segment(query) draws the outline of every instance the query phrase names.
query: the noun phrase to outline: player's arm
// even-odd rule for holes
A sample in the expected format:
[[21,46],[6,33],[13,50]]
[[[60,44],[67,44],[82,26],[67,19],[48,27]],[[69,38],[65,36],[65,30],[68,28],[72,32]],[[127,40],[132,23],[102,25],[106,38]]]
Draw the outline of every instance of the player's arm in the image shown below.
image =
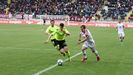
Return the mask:
[[65,28],[64,32],[66,35],[70,35],[70,32],[66,29]]
[[65,32],[66,35],[70,35],[70,32]]
[[118,25],[116,25],[116,31],[118,31]]
[[49,34],[47,41],[44,43],[48,43],[52,36],[55,35],[56,32],[55,32],[51,34]]
[[50,34],[45,42],[46,43],[48,43],[50,39],[52,36],[52,34]]
[[88,40],[86,39],[89,39],[89,35],[86,35],[85,39],[84,37],[83,40],[79,41],[78,44],[80,44]]
[[79,41],[81,41],[81,34],[79,34],[78,42]]
[[45,32],[48,36],[50,33],[50,28],[48,27]]
[[48,43],[52,35],[49,33],[50,29],[49,27],[48,27],[45,32],[48,36],[47,41],[43,42],[45,43]]

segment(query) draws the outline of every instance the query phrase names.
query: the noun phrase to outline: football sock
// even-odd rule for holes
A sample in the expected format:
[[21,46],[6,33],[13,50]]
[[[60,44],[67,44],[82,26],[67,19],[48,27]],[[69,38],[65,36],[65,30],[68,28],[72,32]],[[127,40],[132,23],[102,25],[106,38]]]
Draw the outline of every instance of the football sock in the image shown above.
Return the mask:
[[124,38],[125,37],[121,37],[120,40],[120,42],[123,42]]
[[64,56],[65,56],[65,53],[63,52],[59,52]]
[[57,45],[58,46],[53,46],[58,50],[59,50],[59,46]]
[[123,42],[123,39],[119,40],[122,42]]
[[67,51],[65,52],[69,59],[69,61],[71,61],[70,54],[70,53],[71,52]]
[[69,58],[70,56],[70,52],[68,51],[66,51],[66,54]]
[[97,56],[99,56],[99,55],[98,51],[94,48],[91,48],[92,52]]
[[83,53],[84,58],[87,58],[87,55],[85,50],[82,50],[82,55]]

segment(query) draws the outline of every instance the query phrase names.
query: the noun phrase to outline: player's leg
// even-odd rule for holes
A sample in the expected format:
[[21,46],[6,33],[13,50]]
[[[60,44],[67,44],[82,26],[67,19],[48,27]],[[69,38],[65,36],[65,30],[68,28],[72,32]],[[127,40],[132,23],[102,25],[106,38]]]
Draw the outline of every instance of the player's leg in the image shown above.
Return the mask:
[[123,42],[123,37],[120,37],[120,42]]
[[64,57],[66,55],[63,48],[61,48],[60,51],[60,52]]
[[96,55],[97,61],[101,60],[100,59],[100,57],[98,52],[95,47],[95,42],[94,41],[90,41],[89,43],[88,41],[88,45],[92,52]]
[[85,62],[87,60],[87,56],[86,49],[88,48],[83,46],[81,50],[82,50],[82,60],[80,61]]
[[65,53],[69,59],[69,61],[71,61],[70,57],[70,53],[67,46],[64,46],[64,49]]
[[95,47],[90,47],[91,50],[95,55],[97,59],[98,62],[100,59],[99,53],[98,52]]
[[57,40],[59,48],[60,53],[64,56],[65,56],[64,46],[63,48],[62,44],[62,41],[59,41]]
[[69,59],[70,57],[70,52],[69,51],[66,43],[65,40],[62,40],[61,42],[61,46],[60,44],[61,48],[63,48],[65,53],[68,57]]
[[125,35],[123,31],[121,34],[121,37],[122,41],[121,42],[125,41],[124,40]]
[[43,19],[43,25],[45,25],[46,21],[47,20]]
[[122,32],[121,34],[120,32],[120,42],[123,42]]
[[118,38],[121,42],[121,34],[122,33],[118,32]]
[[84,43],[81,49],[82,51],[82,62],[85,62],[87,60],[87,56],[86,49],[88,49],[88,42],[84,42]]
[[123,37],[121,36],[123,36],[122,32],[119,32],[118,34],[120,42],[123,42]]
[[60,49],[60,53],[64,55],[63,56],[67,55],[69,59],[69,61],[71,61],[70,56],[70,52],[68,50],[67,46],[64,47]]
[[57,40],[56,39],[52,39],[51,41],[54,47],[58,50],[59,50],[59,46]]
[[70,53],[67,46],[65,46],[64,49],[65,52],[68,57],[70,57]]

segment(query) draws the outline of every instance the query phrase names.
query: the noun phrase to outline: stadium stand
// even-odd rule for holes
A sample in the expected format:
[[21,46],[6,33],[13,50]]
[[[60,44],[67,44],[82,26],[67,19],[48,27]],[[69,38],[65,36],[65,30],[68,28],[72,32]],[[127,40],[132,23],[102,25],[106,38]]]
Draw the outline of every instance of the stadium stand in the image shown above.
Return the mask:
[[[92,16],[96,13],[99,8],[101,9],[100,16],[98,14],[94,15],[100,19],[101,16],[104,20],[105,20],[109,18],[114,19],[125,19],[125,18],[132,8],[133,6],[133,0],[7,0],[1,0],[0,3],[0,14],[7,14],[11,13],[12,15],[19,14],[24,14],[41,15],[46,15],[44,14],[51,15],[61,15],[78,16]],[[130,17],[130,19],[133,19],[133,12]],[[99,6],[102,4],[102,7]]]
[[0,6],[1,5],[2,7],[1,8],[2,12],[0,13],[4,13],[6,11],[4,11],[7,7],[11,8],[10,9],[9,11],[13,14],[17,13],[21,13],[23,12],[27,14],[36,14],[43,15],[41,14],[56,15],[68,15],[72,16],[70,15],[76,16],[74,15],[83,16],[90,16],[94,14],[97,10],[100,3],[100,0],[12,0],[10,5],[8,7],[8,5],[6,1],[5,3],[5,0],[1,0]]
[[106,19],[110,17],[113,19],[124,19],[129,11],[132,9],[133,5],[133,0],[109,0],[105,1],[105,3],[103,9],[101,11],[102,16],[105,20]]
[[0,14],[4,14],[5,12],[5,10],[7,6],[5,5],[7,5],[7,1],[3,0],[1,0],[0,3]]

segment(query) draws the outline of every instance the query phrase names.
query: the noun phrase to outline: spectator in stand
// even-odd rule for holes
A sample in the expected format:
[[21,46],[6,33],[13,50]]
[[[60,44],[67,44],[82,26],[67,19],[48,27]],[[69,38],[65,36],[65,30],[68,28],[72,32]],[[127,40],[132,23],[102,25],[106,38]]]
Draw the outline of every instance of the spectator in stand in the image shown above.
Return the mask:
[[[25,14],[34,14],[34,17],[36,17],[36,15],[45,15],[43,14],[52,15],[61,15],[78,16],[93,16],[96,12],[99,7],[102,0],[11,0],[11,4],[9,5],[9,9],[10,13],[14,14],[12,15],[24,13]],[[105,7],[106,8],[101,11],[101,13],[103,18],[106,19],[111,17],[113,19],[120,19],[118,18],[124,19],[126,15],[126,14],[133,5],[133,0],[107,0],[107,2]],[[6,9],[8,5],[6,0],[1,0],[0,3],[0,14],[5,14],[5,9]]]
[[126,17],[126,13],[128,13],[130,8],[133,6],[133,0],[108,0],[108,1],[105,5],[107,6],[108,10],[107,12],[105,9],[102,9],[101,13],[103,18],[106,19],[111,17],[113,19],[124,19]]
[[[22,11],[26,14],[31,14],[33,13],[41,15],[45,14],[52,15],[63,15],[78,16],[76,15],[81,16],[92,16],[97,10],[99,6],[101,0],[72,0],[74,1],[70,0],[12,0],[10,6],[10,12],[13,14],[18,13],[16,14],[22,13]],[[4,9],[6,8],[4,7],[3,7]],[[1,0],[3,1],[4,1],[5,0]],[[3,3],[5,2],[1,2]],[[4,5],[6,5],[5,3]]]

